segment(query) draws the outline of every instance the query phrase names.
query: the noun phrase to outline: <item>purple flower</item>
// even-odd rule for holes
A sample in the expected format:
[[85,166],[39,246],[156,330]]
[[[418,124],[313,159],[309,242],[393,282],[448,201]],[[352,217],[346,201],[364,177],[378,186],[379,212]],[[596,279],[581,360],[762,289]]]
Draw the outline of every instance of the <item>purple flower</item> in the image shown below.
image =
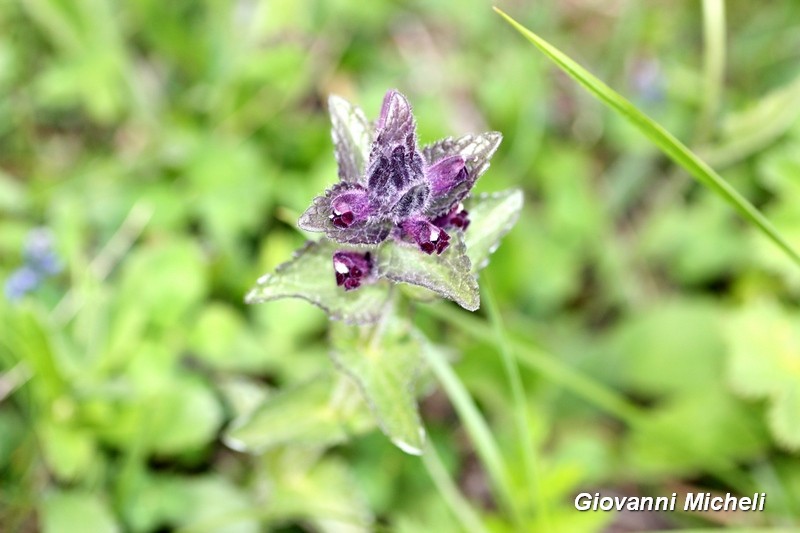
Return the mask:
[[[342,244],[376,246],[390,238],[398,241],[413,242],[425,254],[442,254],[449,246],[451,237],[446,230],[465,231],[469,225],[469,220],[461,202],[468,196],[475,182],[485,170],[502,137],[497,131],[446,139],[422,147],[418,146],[415,121],[408,100],[400,93],[391,89],[385,96],[379,117],[373,129],[359,108],[337,97],[330,100],[334,142],[340,181],[316,199],[299,220],[299,227],[311,231],[324,232],[329,239]],[[337,269],[337,282],[348,291],[361,285],[361,277],[343,277],[340,283]]]
[[363,280],[371,275],[372,266],[371,255],[369,252],[362,254],[356,252],[336,251],[333,256],[333,264],[337,286],[343,286],[345,290],[352,290],[358,288]]

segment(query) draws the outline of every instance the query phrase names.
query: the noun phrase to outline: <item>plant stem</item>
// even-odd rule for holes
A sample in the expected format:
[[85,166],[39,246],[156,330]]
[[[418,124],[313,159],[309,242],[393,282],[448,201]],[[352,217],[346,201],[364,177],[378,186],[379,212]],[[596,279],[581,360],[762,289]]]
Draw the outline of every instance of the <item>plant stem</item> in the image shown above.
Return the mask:
[[[574,370],[549,354],[524,342],[511,338],[510,343],[513,353],[522,364],[542,374],[553,381],[626,423],[633,424],[642,416],[641,410],[613,391]],[[459,312],[450,306],[425,306],[419,308],[455,326],[474,337],[490,344],[495,343],[493,331],[482,321],[466,313]]]
[[441,352],[433,346],[428,346],[424,351],[429,365],[460,417],[485,468],[494,487],[498,501],[509,513],[516,525],[521,526],[521,514],[512,495],[511,486],[507,468],[504,462],[498,446],[486,421],[481,414],[470,395]]
[[469,503],[463,496],[451,479],[438,454],[433,444],[429,439],[426,449],[421,457],[425,467],[441,496],[465,531],[472,533],[486,533],[487,530]]
[[[551,530],[548,510],[541,482],[541,474],[534,452],[535,443],[528,416],[525,390],[517,362],[513,355],[512,351],[494,295],[490,282],[487,278],[484,282],[484,299],[488,313],[489,319],[493,326],[505,372],[511,388],[514,406],[514,414],[527,481],[528,493],[528,501],[534,502],[537,515],[541,520],[540,529],[547,531]],[[530,493],[533,488],[533,494]]]
[[724,83],[725,51],[725,9],[724,0],[702,0],[704,35],[704,85],[703,98],[698,131],[698,141],[703,142],[712,134]]
[[[572,369],[554,357],[521,341],[511,338],[510,342],[513,352],[523,365],[541,373],[556,383],[580,396],[635,428],[647,428],[648,414],[642,409],[630,403],[622,396]],[[465,313],[454,310],[451,306],[425,306],[421,308],[468,334],[488,344],[493,344],[495,340],[492,330],[481,321]],[[742,493],[750,492],[750,484],[744,474],[738,470],[733,462],[727,459],[722,458],[707,466],[706,471],[713,474],[716,478]],[[669,442],[673,447],[690,452],[682,442]]]

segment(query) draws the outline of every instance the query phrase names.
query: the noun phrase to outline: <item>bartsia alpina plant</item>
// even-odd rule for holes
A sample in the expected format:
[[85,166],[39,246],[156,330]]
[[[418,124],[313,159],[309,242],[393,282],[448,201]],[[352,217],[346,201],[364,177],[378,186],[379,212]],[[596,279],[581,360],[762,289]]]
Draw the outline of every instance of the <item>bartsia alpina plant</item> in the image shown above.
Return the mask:
[[263,276],[246,297],[248,304],[286,297],[303,298],[326,310],[332,318],[359,324],[377,321],[395,283],[416,285],[450,299],[473,311],[480,305],[476,274],[517,219],[522,203],[521,191],[469,197],[474,184],[487,168],[503,137],[495,131],[446,139],[421,147],[418,143],[415,120],[407,98],[392,89],[386,95],[376,124],[369,123],[361,109],[336,96],[330,96],[329,105],[339,181],[315,199],[299,220],[299,227],[325,236],[309,243],[274,273]]

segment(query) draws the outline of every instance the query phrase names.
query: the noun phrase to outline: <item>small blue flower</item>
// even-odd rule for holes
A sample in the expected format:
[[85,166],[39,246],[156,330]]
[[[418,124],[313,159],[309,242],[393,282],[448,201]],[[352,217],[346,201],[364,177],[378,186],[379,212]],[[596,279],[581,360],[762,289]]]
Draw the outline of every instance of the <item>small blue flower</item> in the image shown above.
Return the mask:
[[5,286],[5,295],[11,301],[16,301],[22,298],[24,295],[33,290],[39,285],[41,278],[39,274],[32,268],[26,265],[14,271],[7,280]]
[[62,268],[61,262],[53,249],[51,232],[44,228],[36,228],[30,232],[26,240],[23,252],[24,264],[12,273],[6,281],[5,288],[6,297],[13,302],[20,299],[26,294],[36,289],[43,280],[60,272]]

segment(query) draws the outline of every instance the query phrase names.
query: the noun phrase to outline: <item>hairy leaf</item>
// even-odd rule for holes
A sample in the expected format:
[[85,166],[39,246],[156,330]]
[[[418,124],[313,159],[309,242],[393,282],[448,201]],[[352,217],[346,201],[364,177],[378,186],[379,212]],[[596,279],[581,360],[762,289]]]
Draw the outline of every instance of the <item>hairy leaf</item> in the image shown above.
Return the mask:
[[523,203],[523,192],[517,188],[492,194],[483,194],[471,199],[467,207],[470,219],[470,225],[464,234],[465,241],[473,272],[477,272],[486,266],[490,255],[496,250],[503,236],[509,232],[516,222],[520,214]]
[[349,434],[359,433],[372,425],[354,386],[351,392],[344,390],[337,399],[334,383],[328,375],[319,377],[269,398],[250,414],[235,419],[224,438],[227,445],[236,450],[261,453],[277,446],[288,445],[332,445],[346,441]]
[[362,182],[365,175],[373,129],[361,109],[338,96],[330,95],[328,102],[328,107],[332,124],[332,136],[337,163],[339,177],[342,181],[354,183]]
[[351,244],[376,244],[386,239],[391,229],[391,221],[373,216],[361,220],[357,220],[346,228],[341,228],[334,225],[331,218],[333,200],[349,190],[359,188],[340,183],[327,190],[325,195],[316,197],[310,207],[303,213],[298,222],[298,226],[302,229],[315,232],[324,232],[328,238],[340,243]]
[[430,289],[471,311],[478,309],[480,302],[477,282],[472,272],[470,260],[468,256],[461,232],[454,232],[451,238],[450,245],[443,253],[428,255],[422,253],[415,245],[395,241],[387,242],[380,250],[377,261],[378,274],[395,282],[408,283]]
[[259,303],[272,300],[291,297],[304,299],[323,309],[334,319],[353,324],[363,324],[373,322],[377,319],[388,298],[389,291],[385,283],[366,284],[354,291],[345,291],[336,285],[335,273],[333,269],[332,257],[334,252],[342,248],[335,243],[324,239],[317,242],[309,242],[295,256],[292,260],[278,267],[274,273],[265,275],[258,280],[257,284],[245,297],[246,303]]
[[486,170],[489,166],[489,162],[502,140],[502,135],[498,132],[487,132],[475,135],[467,135],[457,138],[449,137],[426,146],[421,150],[428,165],[433,165],[446,157],[455,156],[461,156],[464,160],[465,167],[467,171],[466,179],[452,187],[449,191],[431,201],[426,211],[429,216],[437,216],[442,214],[468,194],[475,182]]
[[401,449],[409,454],[418,455],[422,453],[425,441],[425,432],[420,420],[416,403],[414,385],[421,362],[422,349],[419,340],[412,332],[409,324],[398,319],[389,317],[372,328],[360,328],[334,324],[331,330],[332,350],[331,355],[337,366],[354,379],[361,389],[383,432]]
[[414,140],[416,126],[410,104],[403,94],[391,89],[385,95],[377,124],[374,148],[384,152],[384,148],[389,148],[398,143],[406,144],[410,134]]

